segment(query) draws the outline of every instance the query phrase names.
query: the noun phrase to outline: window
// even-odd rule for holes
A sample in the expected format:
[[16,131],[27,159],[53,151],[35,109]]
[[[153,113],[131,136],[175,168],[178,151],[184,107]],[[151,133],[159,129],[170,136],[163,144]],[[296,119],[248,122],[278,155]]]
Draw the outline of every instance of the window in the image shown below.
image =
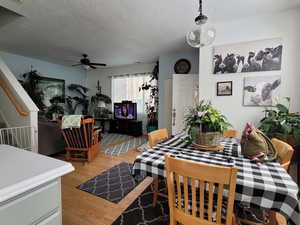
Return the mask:
[[115,103],[125,101],[131,101],[135,103],[137,103],[137,114],[138,112],[137,119],[143,121],[144,132],[145,131],[147,123],[147,115],[145,111],[146,107],[145,103],[150,101],[150,92],[148,91],[139,91],[139,89],[142,85],[143,83],[148,82],[151,78],[150,79],[150,74],[140,74],[136,75],[120,76],[112,77],[112,99],[113,103]]

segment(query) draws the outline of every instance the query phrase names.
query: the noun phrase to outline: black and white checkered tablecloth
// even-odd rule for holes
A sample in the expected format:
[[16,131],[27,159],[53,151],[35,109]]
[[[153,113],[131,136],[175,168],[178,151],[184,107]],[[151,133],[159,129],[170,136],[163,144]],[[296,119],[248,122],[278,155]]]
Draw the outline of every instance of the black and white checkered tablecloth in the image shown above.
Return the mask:
[[133,170],[133,175],[145,174],[152,177],[165,177],[164,160],[164,155],[169,154],[175,157],[214,165],[230,167],[235,166],[238,170],[236,192],[236,201],[240,202],[251,207],[259,207],[263,209],[271,210],[279,212],[286,217],[289,224],[295,224],[300,225],[300,200],[299,190],[297,185],[283,168],[276,162],[271,162],[265,163],[259,166],[247,159],[242,157],[239,143],[234,139],[225,139],[223,143],[224,147],[224,151],[216,152],[200,151],[194,148],[182,140],[182,135],[178,135],[158,145],[152,149],[148,150],[137,157],[134,163]]

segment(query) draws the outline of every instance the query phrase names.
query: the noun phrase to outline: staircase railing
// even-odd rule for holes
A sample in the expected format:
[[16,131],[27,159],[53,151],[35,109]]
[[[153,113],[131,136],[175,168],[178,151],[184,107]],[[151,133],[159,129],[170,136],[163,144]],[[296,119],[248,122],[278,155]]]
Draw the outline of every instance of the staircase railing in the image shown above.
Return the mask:
[[22,126],[24,127],[20,127],[2,128],[0,130],[0,144],[10,145],[16,147],[30,151],[32,151],[33,145],[31,135],[33,128],[29,126]]
[[13,94],[10,90],[6,84],[3,79],[0,79],[0,85],[9,99],[16,109],[18,113],[22,116],[28,116],[29,113],[20,105],[16,99]]

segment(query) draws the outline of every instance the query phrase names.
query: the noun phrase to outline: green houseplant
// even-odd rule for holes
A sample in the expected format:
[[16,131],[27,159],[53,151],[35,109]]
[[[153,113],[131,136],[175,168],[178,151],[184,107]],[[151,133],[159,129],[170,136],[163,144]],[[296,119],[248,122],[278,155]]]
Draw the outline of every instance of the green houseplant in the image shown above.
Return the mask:
[[157,62],[154,68],[149,81],[142,84],[142,85],[139,89],[139,91],[149,91],[150,93],[150,101],[145,103],[145,110],[147,114],[147,120],[148,118],[147,125],[147,130],[148,134],[150,132],[158,129],[158,116],[159,96],[158,97],[159,92],[157,82],[158,82],[159,66],[159,62]]
[[[87,94],[87,93],[89,90],[89,89],[81,85],[77,84],[70,84],[68,87],[68,89],[78,95],[74,97],[68,96],[67,96],[66,100],[67,104],[67,108],[69,112],[69,114],[73,114],[75,113],[78,106],[81,105],[82,107],[82,114],[84,115],[88,115],[89,101]],[[72,103],[75,102],[74,104]]]
[[224,131],[225,130],[232,126],[227,120],[225,116],[218,110],[212,107],[211,102],[207,102],[203,100],[194,108],[190,109],[189,113],[185,116],[186,129],[188,136],[187,140],[194,142],[197,144],[209,146],[214,146],[218,145]]
[[57,96],[55,97],[54,97],[50,100],[51,106],[47,107],[45,114],[48,119],[53,119],[53,120],[57,119],[60,115],[64,115],[64,108],[58,104],[63,100],[61,96]]
[[288,107],[282,104],[276,104],[275,108],[269,109],[264,110],[265,115],[260,121],[259,129],[265,133],[268,137],[273,138],[275,137],[287,142],[293,146],[300,145],[300,115],[296,113],[291,113],[290,108],[291,98],[285,97],[288,103]]
[[41,78],[41,77],[36,70],[31,70],[30,72],[23,74],[23,78],[24,78],[20,83],[36,105],[41,111],[44,111],[46,107],[43,102],[43,95],[42,90],[38,88],[38,83]]

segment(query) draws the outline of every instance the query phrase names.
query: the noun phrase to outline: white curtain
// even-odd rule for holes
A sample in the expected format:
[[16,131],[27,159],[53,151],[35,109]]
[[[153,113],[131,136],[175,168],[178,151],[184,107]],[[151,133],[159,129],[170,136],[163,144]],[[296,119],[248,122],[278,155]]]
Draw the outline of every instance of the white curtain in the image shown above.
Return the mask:
[[147,117],[146,110],[145,112],[146,106],[145,102],[149,102],[150,98],[150,91],[139,91],[139,89],[142,85],[143,83],[147,82],[151,79],[150,77],[150,73],[145,73],[147,74],[141,74],[113,76],[112,79],[112,99],[113,103],[118,103],[124,101],[131,101],[135,103],[137,103],[137,119],[142,121],[143,123],[143,132],[146,133]]

